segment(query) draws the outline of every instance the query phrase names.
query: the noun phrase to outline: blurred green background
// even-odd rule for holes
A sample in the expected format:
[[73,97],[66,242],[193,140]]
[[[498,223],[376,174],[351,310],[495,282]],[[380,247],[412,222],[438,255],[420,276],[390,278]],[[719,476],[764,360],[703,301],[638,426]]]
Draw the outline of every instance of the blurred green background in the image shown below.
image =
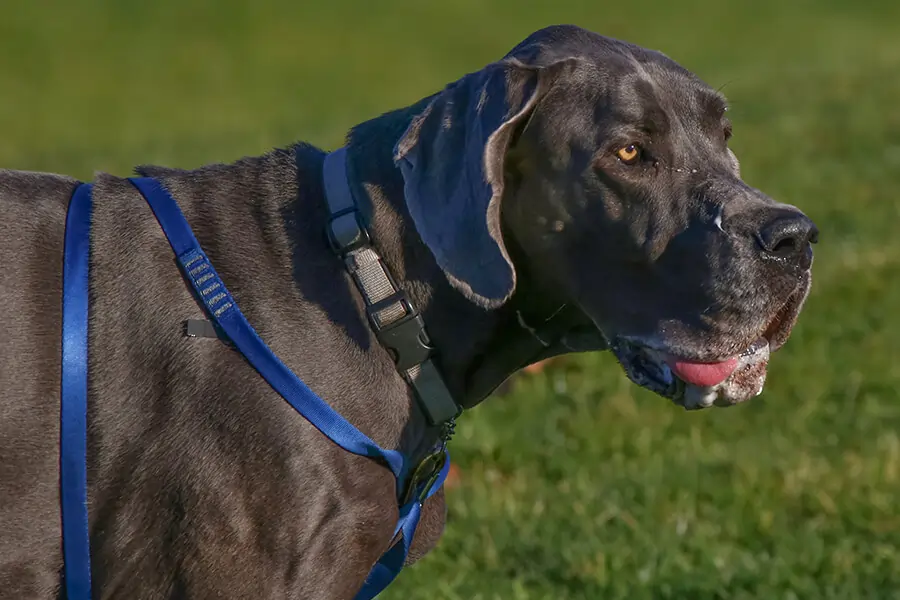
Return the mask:
[[802,206],[821,228],[812,294],[791,342],[774,359],[764,396],[734,409],[686,413],[628,383],[610,355],[577,356],[556,363],[538,375],[518,377],[511,394],[492,399],[463,418],[451,449],[461,477],[449,493],[450,525],[437,551],[409,570],[382,597],[390,599],[701,598],[827,599],[900,598],[900,362],[900,238],[895,234],[900,216],[900,2],[832,0],[519,2],[475,0],[347,2],[135,0],[3,1],[0,19],[0,166],[62,172],[88,179],[97,169],[127,176],[135,164],[156,163],[186,168],[258,153],[302,139],[333,149],[350,125],[412,102],[499,57],[532,31],[552,23],[572,23],[663,51],[730,96],[735,132],[733,143],[748,181],[778,199]]

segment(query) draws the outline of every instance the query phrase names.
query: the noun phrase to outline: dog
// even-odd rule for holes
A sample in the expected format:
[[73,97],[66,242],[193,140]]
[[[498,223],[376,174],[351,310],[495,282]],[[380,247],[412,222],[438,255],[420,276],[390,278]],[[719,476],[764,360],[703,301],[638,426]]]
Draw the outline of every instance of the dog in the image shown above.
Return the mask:
[[[376,248],[397,283],[420,311],[446,387],[460,407],[474,407],[517,370],[560,354],[610,349],[632,381],[688,409],[740,403],[761,392],[770,354],[785,344],[810,288],[815,224],[796,207],[777,202],[744,182],[728,142],[732,132],[723,96],[665,55],[573,26],[552,26],[532,34],[502,58],[412,105],[355,126],[346,137],[348,179]],[[102,173],[95,178],[91,248],[88,435],[88,507],[95,598],[352,598],[393,538],[398,512],[393,475],[378,462],[342,451],[287,405],[228,343],[184,336],[184,320],[205,318],[149,208],[128,180]],[[143,166],[136,172],[159,181],[175,197],[202,246],[248,319],[282,361],[345,418],[383,447],[421,458],[440,435],[423,417],[409,387],[368,323],[360,293],[323,236],[330,215],[323,196],[323,150],[300,143],[264,155],[190,170]],[[61,577],[59,469],[60,349],[63,242],[68,202],[79,182],[64,175],[0,170],[0,331],[0,594],[5,598],[57,598]],[[427,501],[409,561],[417,560],[435,545],[444,527],[444,498],[440,492]]]

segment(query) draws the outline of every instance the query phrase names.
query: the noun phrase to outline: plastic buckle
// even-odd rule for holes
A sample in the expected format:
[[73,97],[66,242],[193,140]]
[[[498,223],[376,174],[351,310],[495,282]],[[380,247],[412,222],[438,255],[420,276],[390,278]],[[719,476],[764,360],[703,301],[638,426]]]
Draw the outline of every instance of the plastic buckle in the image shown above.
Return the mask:
[[351,207],[334,214],[330,218],[327,229],[328,242],[333,251],[341,257],[348,253],[361,247],[370,245],[371,241],[368,231],[363,225],[359,211],[355,207]]
[[[421,315],[414,310],[405,293],[400,291],[380,301],[367,307],[367,314],[371,325],[380,343],[392,352],[398,370],[406,371],[416,365],[420,364],[429,358],[433,350],[429,343]],[[375,317],[377,313],[399,302],[406,311],[406,315],[393,322],[381,326]]]

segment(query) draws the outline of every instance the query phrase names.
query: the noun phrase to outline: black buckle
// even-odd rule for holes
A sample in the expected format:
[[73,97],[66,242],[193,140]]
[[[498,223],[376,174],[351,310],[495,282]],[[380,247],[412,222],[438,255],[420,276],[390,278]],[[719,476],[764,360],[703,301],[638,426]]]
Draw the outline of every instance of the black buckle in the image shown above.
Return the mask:
[[401,505],[405,505],[414,499],[421,503],[425,500],[429,491],[439,477],[445,463],[448,459],[446,451],[443,447],[441,449],[424,457],[412,473],[405,493]]
[[329,244],[332,250],[341,257],[348,253],[361,247],[370,245],[371,241],[368,231],[363,225],[359,211],[353,206],[331,215],[327,229],[327,235]]
[[[420,364],[429,358],[433,350],[429,343],[421,315],[414,309],[403,291],[399,291],[374,304],[367,306],[366,310],[371,325],[380,343],[391,351],[397,368],[404,372],[416,365]],[[388,324],[379,324],[376,315],[381,311],[399,302],[406,312],[406,315]]]

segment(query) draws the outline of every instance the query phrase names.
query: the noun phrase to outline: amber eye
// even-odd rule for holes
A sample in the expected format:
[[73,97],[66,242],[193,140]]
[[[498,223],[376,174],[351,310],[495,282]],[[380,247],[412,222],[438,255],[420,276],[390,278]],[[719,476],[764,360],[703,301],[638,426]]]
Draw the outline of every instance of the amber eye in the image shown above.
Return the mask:
[[640,148],[634,144],[630,144],[630,145],[623,147],[616,151],[616,155],[625,165],[632,165],[636,163],[640,157]]

